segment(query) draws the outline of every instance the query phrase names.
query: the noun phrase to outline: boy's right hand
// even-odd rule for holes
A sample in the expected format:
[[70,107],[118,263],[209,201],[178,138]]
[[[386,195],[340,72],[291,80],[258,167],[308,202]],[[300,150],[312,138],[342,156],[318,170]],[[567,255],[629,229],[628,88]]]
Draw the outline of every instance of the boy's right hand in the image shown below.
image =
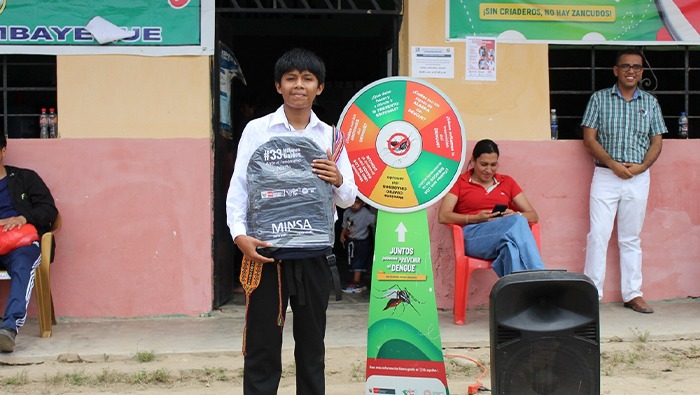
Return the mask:
[[234,243],[238,246],[242,253],[255,262],[268,263],[272,263],[276,261],[272,258],[266,257],[259,254],[257,250],[258,247],[270,247],[271,244],[246,235],[240,235],[235,238]]

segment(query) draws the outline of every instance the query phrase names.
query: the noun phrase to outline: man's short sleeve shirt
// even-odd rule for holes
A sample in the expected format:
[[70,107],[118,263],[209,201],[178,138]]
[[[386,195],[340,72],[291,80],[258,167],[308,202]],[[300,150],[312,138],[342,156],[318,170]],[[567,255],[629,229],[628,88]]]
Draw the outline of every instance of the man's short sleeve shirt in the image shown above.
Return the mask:
[[597,139],[606,151],[615,161],[627,163],[641,163],[649,148],[651,137],[668,132],[667,131],[657,99],[652,95],[638,88],[629,102],[622,97],[616,84],[611,88],[601,90],[593,94],[590,99],[582,120],[582,125],[597,130]]

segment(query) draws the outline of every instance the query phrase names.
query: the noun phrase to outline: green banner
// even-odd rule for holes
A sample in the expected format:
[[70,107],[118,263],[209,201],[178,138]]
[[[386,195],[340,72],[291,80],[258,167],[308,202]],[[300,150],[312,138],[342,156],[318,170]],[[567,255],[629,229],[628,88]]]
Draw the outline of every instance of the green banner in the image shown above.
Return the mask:
[[449,394],[446,377],[437,313],[430,249],[429,229],[426,210],[399,214],[379,210],[378,214],[375,244],[368,326],[366,381],[366,394]]
[[202,19],[202,2],[209,6],[210,0],[94,0],[26,1],[0,0],[0,46],[99,46],[100,44],[86,27],[93,18],[98,17],[108,23],[110,27],[123,29],[128,33],[128,37],[111,42],[106,45],[126,47],[137,46],[143,47],[196,46],[203,46]]
[[448,39],[463,39],[469,36],[502,37],[506,40],[541,40],[549,42],[568,41],[590,44],[633,42],[639,45],[639,41],[657,44],[661,42],[700,44],[700,2],[680,0],[627,0],[623,1],[595,0],[574,1],[570,0],[508,0],[490,1],[448,0]]

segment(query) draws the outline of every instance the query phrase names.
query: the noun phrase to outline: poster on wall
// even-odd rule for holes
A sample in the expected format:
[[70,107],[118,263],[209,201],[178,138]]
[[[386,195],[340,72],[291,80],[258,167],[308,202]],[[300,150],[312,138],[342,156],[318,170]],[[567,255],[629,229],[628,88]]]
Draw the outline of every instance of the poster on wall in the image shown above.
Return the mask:
[[454,48],[450,47],[437,47],[411,46],[411,76],[415,78],[445,78],[450,79],[454,78]]
[[466,80],[491,81],[495,81],[497,65],[496,58],[496,40],[494,39],[475,37],[469,37],[466,41],[466,69],[465,76]]
[[69,54],[132,54],[153,56],[174,55],[214,55],[214,0],[163,0],[159,1],[125,0],[116,1],[108,0],[64,0],[52,2],[37,0],[14,1],[0,0],[0,54],[18,54],[22,53],[54,55]]
[[497,37],[504,42],[542,41],[550,43],[597,44],[602,43],[636,45],[647,44],[667,44],[671,45],[686,44],[700,44],[700,2],[689,0],[580,0],[507,0],[493,1],[447,0],[447,17],[446,32],[447,40],[464,40],[471,36]]

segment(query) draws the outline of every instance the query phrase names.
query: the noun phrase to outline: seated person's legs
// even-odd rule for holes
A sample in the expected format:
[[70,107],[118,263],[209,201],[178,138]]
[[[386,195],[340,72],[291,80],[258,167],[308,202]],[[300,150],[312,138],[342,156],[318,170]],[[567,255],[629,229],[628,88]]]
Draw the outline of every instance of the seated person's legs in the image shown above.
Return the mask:
[[465,251],[466,255],[480,259],[493,260],[497,258],[497,249],[501,239],[511,225],[508,220],[508,216],[494,220],[473,225],[468,225],[463,228],[465,243]]
[[40,264],[41,258],[38,243],[19,248],[5,255],[0,257],[0,261],[6,269],[11,278],[10,292],[3,318],[2,327],[0,330],[0,351],[5,352],[12,352],[14,348],[14,338],[20,327],[24,325],[26,318],[28,304],[34,282],[32,278],[34,275],[34,269]]
[[518,215],[513,215],[503,219],[509,219],[512,225],[505,233],[498,248],[499,253],[498,258],[494,261],[493,268],[500,277],[516,271],[535,270],[543,270],[545,267],[528,223],[526,219]]
[[544,269],[543,263],[527,221],[524,217],[517,215],[510,215],[501,218],[464,228],[465,240],[465,251],[467,255],[477,258],[495,261],[492,266],[497,275],[502,276],[509,274],[514,271]]

